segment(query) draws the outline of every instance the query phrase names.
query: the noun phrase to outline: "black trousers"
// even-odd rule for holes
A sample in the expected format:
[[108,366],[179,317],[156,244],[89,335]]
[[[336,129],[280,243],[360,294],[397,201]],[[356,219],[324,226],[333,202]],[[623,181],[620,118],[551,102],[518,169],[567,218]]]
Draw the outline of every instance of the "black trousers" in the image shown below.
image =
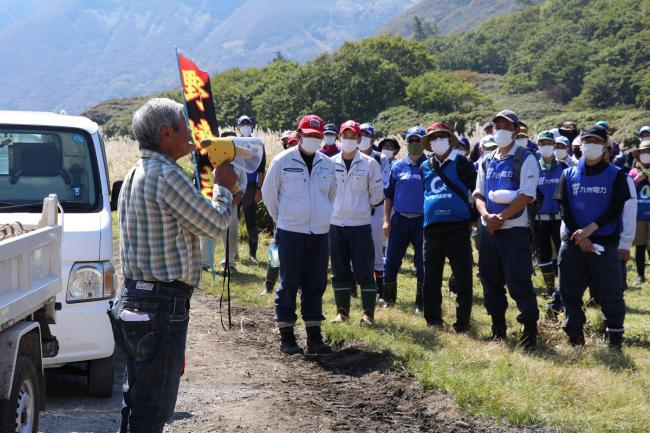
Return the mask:
[[243,210],[245,222],[247,228],[249,249],[252,256],[256,256],[258,241],[258,228],[256,218],[257,205],[255,202],[255,194],[257,190],[257,183],[249,183],[242,199],[241,206]]
[[557,257],[561,243],[561,236],[560,232],[561,224],[561,220],[545,221],[540,221],[536,220],[534,224],[535,240],[537,245],[538,263],[544,265],[552,262],[554,253]]
[[442,294],[441,289],[445,259],[448,259],[455,281],[455,290],[457,295],[456,324],[465,325],[469,324],[472,306],[472,256],[469,229],[456,229],[447,233],[424,229],[424,275],[423,294],[424,316],[428,324],[437,324],[442,323]]

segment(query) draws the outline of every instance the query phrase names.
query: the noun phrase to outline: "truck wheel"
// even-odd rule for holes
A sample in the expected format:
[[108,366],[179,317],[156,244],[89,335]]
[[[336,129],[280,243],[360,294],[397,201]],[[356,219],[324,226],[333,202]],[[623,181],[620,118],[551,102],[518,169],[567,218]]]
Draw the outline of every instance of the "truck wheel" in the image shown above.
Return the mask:
[[37,433],[38,429],[38,411],[40,406],[39,385],[39,377],[31,360],[27,357],[23,356],[19,356],[17,360],[14,375],[14,380],[9,400],[0,400],[0,432]]
[[109,357],[101,359],[93,360],[88,362],[88,393],[90,397],[111,398],[113,391],[115,364],[115,353]]

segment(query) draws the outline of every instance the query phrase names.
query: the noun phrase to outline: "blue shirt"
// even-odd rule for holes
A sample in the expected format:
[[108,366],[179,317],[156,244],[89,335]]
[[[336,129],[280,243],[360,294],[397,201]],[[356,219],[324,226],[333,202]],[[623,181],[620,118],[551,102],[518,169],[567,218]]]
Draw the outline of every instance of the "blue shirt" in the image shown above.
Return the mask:
[[388,186],[385,191],[385,197],[392,200],[392,204],[394,211],[402,214],[421,215],[423,214],[424,191],[420,173],[420,165],[427,159],[423,155],[414,163],[409,156],[393,163]]

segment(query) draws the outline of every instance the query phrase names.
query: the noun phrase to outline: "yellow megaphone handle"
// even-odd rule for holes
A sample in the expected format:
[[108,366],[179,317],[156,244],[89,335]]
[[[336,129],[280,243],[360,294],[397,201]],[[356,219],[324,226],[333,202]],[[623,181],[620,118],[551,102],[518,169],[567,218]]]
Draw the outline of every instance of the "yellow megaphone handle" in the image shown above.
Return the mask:
[[200,146],[207,151],[210,160],[214,168],[217,168],[225,162],[234,160],[235,154],[235,148],[233,140],[227,137],[221,138],[215,137],[212,137],[201,140]]

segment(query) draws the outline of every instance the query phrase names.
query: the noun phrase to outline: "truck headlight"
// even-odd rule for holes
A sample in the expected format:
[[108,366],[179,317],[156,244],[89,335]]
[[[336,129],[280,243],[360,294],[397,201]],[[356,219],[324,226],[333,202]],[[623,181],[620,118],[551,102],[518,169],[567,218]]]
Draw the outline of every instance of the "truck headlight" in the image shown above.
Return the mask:
[[115,293],[115,271],[111,262],[79,262],[74,264],[71,270],[68,282],[66,297],[66,302],[70,303],[94,301],[108,299],[112,298]]

